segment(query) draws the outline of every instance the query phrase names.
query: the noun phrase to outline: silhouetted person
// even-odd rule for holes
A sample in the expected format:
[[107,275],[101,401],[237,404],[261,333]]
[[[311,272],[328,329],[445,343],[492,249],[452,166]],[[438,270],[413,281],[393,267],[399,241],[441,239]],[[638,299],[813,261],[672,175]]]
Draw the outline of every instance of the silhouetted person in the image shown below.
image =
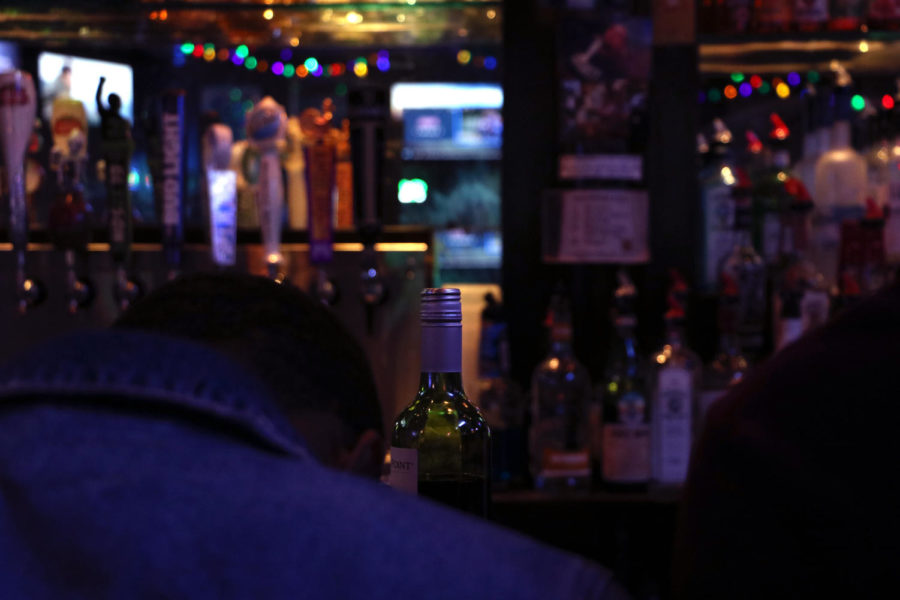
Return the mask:
[[722,399],[713,404],[695,450],[685,492],[684,511],[674,565],[676,597],[684,599],[707,598],[879,598],[900,587],[896,562],[900,552],[900,484],[895,473],[900,451],[897,424],[900,420],[900,287],[893,285],[782,350],[755,370]]
[[[581,599],[614,600],[622,597],[608,571],[451,509],[391,489],[383,484],[326,467],[311,457],[296,429],[289,424],[272,396],[275,388],[263,382],[248,361],[233,358],[260,352],[277,363],[273,376],[301,377],[311,369],[343,374],[329,380],[335,391],[358,374],[322,337],[329,327],[310,326],[298,353],[280,356],[277,346],[265,351],[265,339],[284,339],[284,319],[268,318],[259,307],[258,319],[267,324],[223,353],[196,342],[125,328],[72,334],[26,351],[0,368],[0,598],[288,598],[378,600],[417,597],[439,600]],[[211,297],[207,309],[242,320],[241,308]],[[277,365],[294,365],[290,375]]]
[[279,407],[301,434],[315,456],[327,465],[375,477],[381,473],[384,455],[382,414],[373,377],[365,353],[351,335],[328,309],[289,283],[279,284],[268,278],[236,273],[190,275],[164,285],[136,303],[116,321],[115,327],[138,329],[190,339],[209,345],[237,360],[268,385]]

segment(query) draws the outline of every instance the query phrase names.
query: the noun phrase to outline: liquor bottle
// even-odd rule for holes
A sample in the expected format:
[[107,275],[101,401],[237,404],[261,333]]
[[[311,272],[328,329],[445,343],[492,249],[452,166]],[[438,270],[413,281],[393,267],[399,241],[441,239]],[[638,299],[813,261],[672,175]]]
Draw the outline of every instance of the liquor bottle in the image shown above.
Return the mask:
[[700,358],[685,346],[683,333],[685,318],[684,309],[670,292],[668,299],[668,309],[665,315],[666,333],[666,342],[651,360],[654,370],[652,388],[652,458],[653,480],[662,485],[677,485],[683,483],[687,475],[691,449],[699,380]]
[[765,339],[766,305],[766,269],[763,259],[757,252],[752,242],[752,188],[743,173],[738,169],[738,182],[733,192],[735,237],[733,248],[720,265],[718,271],[725,274],[737,283],[739,293],[736,328],[742,349],[752,356],[757,357],[762,353]]
[[724,18],[724,22],[719,28],[719,32],[726,35],[745,34],[750,31],[752,24],[753,0],[725,0]]
[[810,225],[810,215],[813,209],[813,203],[805,187],[799,180],[791,179],[785,184],[792,197],[792,202],[788,216],[788,226],[792,236],[792,252],[785,257],[785,261],[781,267],[776,285],[775,313],[775,346],[777,350],[791,343],[810,330],[823,323],[829,314],[830,296],[824,277],[809,257],[808,248]]
[[[887,216],[884,230],[886,259],[889,264],[895,266],[900,265],[900,126],[897,122],[900,112],[896,109],[889,111],[891,135],[891,151],[889,171],[889,183]],[[900,102],[900,94],[897,95],[896,102]]]
[[590,380],[587,370],[575,357],[572,347],[572,330],[569,303],[560,291],[552,298],[548,318],[551,346],[550,353],[535,369],[532,379],[532,405],[529,441],[532,474],[536,488],[545,490],[588,489],[591,481],[591,472],[588,429],[589,419]]
[[890,139],[889,114],[885,111],[880,112],[867,107],[865,140],[868,147],[863,150],[867,166],[867,198],[871,198],[880,207],[889,205],[890,183],[890,172],[892,153],[892,146]]
[[782,255],[789,251],[789,238],[783,221],[790,202],[784,184],[791,175],[790,168],[789,137],[791,132],[779,115],[771,113],[769,118],[772,126],[769,136],[771,152],[766,155],[765,166],[754,182],[753,198],[754,204],[754,232],[755,244],[767,264],[775,264],[781,259]]
[[831,148],[821,156],[816,166],[813,196],[816,200],[813,259],[822,272],[829,286],[835,285],[838,279],[838,265],[840,242],[840,225],[843,220],[858,220],[863,215],[863,204],[867,188],[867,169],[865,160],[851,147],[850,98],[850,79],[846,71],[838,70],[838,85],[834,97],[835,122],[831,132]]
[[645,487],[651,476],[650,443],[650,408],[646,392],[644,366],[639,353],[636,337],[637,318],[635,312],[636,289],[623,270],[619,272],[619,286],[615,292],[614,335],[605,380],[600,393],[602,404],[600,476],[604,486],[613,489],[632,489]]
[[525,427],[525,398],[519,386],[510,378],[509,348],[504,308],[490,292],[485,297],[485,305],[482,311],[479,345],[478,376],[479,388],[478,405],[491,431],[491,476],[493,489],[506,489],[524,486],[527,478],[527,437]]
[[900,25],[900,4],[895,0],[870,0],[868,5],[867,22],[870,31],[875,31],[896,30]]
[[[700,183],[704,233],[703,237],[704,245],[701,261],[702,280],[700,284],[703,289],[714,289],[717,271],[723,257],[729,253],[734,243],[734,215],[732,195],[736,181],[736,173],[730,150],[732,135],[723,121],[716,119],[713,125],[714,131],[708,144],[708,152],[700,152],[705,164],[700,173]],[[699,139],[700,146],[706,144],[706,139]]]
[[753,17],[753,28],[756,33],[766,34],[787,32],[791,30],[793,19],[793,12],[794,4],[793,0],[754,0]]
[[836,31],[858,31],[863,23],[863,19],[866,14],[866,6],[867,0],[830,0],[830,14],[829,29]]
[[421,296],[421,373],[419,389],[413,402],[400,413],[394,424],[392,435],[390,485],[398,489],[417,494],[474,514],[487,517],[489,509],[490,430],[480,412],[468,400],[463,388],[461,374],[462,337],[460,291],[456,289],[424,289]]
[[803,149],[801,159],[793,166],[793,173],[804,185],[808,189],[813,189],[815,182],[815,170],[816,164],[822,153],[828,149],[827,140],[823,143],[823,131],[827,133],[821,114],[821,101],[815,87],[809,83],[806,88],[806,129],[803,140]]
[[826,29],[829,21],[829,4],[828,0],[795,0],[794,5],[794,18],[795,28],[801,32],[816,32]]
[[859,270],[859,280],[862,291],[867,294],[875,293],[885,285],[888,279],[885,256],[884,231],[885,218],[882,206],[871,198],[867,198],[865,215],[860,224],[861,262]]
[[738,321],[740,301],[740,291],[736,280],[726,273],[721,273],[717,312],[718,330],[720,342],[714,358],[704,371],[701,391],[698,397],[697,424],[694,432],[699,432],[702,428],[706,414],[712,404],[726,393],[730,387],[739,382],[749,370],[750,361],[743,355],[738,334]]

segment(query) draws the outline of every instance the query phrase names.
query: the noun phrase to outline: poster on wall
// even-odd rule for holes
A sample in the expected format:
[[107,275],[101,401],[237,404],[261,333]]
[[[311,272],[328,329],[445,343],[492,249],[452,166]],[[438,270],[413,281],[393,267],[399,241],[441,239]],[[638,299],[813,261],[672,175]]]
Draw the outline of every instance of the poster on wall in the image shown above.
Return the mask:
[[573,13],[561,21],[558,39],[558,65],[560,88],[560,139],[559,178],[564,179],[592,179],[637,181],[643,178],[643,159],[647,136],[647,105],[652,49],[652,27],[650,19],[619,12],[593,11],[589,13]]
[[647,190],[623,189],[582,189],[578,190],[556,190],[545,193],[542,206],[542,251],[544,263],[591,263],[636,264],[648,262],[650,258],[648,239],[649,202]]

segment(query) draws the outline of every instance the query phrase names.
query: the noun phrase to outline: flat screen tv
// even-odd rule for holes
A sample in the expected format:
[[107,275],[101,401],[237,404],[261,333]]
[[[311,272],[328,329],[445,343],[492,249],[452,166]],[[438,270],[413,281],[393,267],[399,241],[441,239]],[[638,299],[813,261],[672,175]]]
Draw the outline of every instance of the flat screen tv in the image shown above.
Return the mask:
[[502,147],[502,120],[503,90],[499,84],[485,83],[419,83],[407,82],[394,84],[391,88],[390,101],[392,118],[403,123],[403,147],[401,153],[402,158],[408,160],[491,160],[500,158]]

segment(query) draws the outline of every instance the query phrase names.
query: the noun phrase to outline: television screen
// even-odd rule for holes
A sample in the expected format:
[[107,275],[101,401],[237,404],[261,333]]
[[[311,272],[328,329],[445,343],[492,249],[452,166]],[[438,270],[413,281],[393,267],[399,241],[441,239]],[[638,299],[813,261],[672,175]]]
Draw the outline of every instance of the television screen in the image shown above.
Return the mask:
[[106,106],[109,93],[116,93],[122,101],[121,115],[133,123],[133,71],[130,65],[48,52],[42,52],[38,58],[38,79],[42,104],[42,115],[49,120],[53,101],[59,97],[71,97],[84,103],[90,125],[99,125],[100,121],[95,99],[98,84],[101,76],[106,78],[103,90],[103,102]]
[[502,142],[502,118],[503,92],[500,84],[462,83],[399,83],[392,86],[390,100],[392,117],[404,124],[402,158],[416,160],[487,160],[500,158]]

